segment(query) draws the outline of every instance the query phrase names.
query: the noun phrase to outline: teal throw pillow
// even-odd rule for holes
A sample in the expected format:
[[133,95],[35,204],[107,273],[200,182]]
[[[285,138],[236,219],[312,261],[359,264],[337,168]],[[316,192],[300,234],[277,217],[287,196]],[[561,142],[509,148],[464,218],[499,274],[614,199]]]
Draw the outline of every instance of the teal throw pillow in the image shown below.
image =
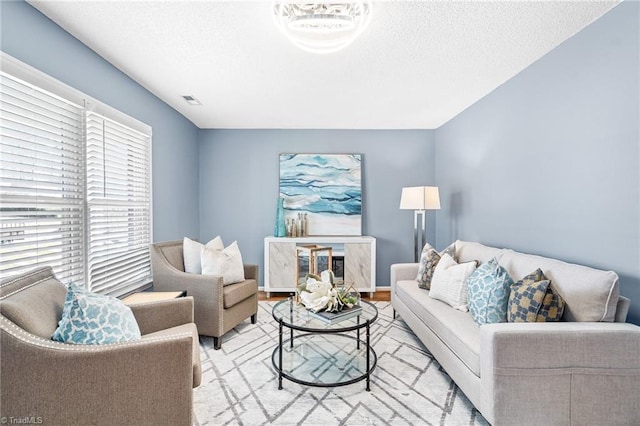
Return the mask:
[[480,325],[487,324],[507,322],[507,312],[511,285],[515,283],[508,273],[494,258],[478,267],[469,277],[467,281],[468,303],[469,310],[475,322]]
[[141,334],[136,320],[130,308],[117,298],[93,293],[84,289],[69,284],[61,318],[51,339],[62,342],[77,344],[106,344],[133,341],[141,339]]

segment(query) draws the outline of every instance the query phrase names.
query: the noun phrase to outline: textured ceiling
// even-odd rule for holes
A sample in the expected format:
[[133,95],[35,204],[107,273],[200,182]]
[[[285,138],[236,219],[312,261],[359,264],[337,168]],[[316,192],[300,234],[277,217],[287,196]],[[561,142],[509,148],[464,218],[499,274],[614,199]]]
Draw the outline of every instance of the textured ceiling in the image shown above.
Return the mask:
[[[31,1],[30,4],[201,128],[422,129],[437,128],[611,9],[619,1],[410,1],[373,2],[371,22],[363,34],[343,51],[322,55],[309,53],[294,46],[279,32],[272,19],[270,1],[55,1]],[[187,105],[181,95],[192,95],[202,102],[200,106]]]

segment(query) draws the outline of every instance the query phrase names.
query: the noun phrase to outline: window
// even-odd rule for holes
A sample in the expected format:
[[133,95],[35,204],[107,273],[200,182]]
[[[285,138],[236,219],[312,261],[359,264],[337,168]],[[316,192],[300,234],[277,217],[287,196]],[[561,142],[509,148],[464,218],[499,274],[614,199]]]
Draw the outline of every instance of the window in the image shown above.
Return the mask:
[[83,109],[77,105],[65,101],[7,76],[1,75],[0,136],[0,203],[1,209],[0,268],[2,276],[25,271],[37,264],[53,266],[60,279],[80,282],[84,281],[83,258]]
[[[63,282],[74,282],[100,293],[120,294],[151,282],[150,246],[151,239],[151,128],[76,92],[65,98],[17,78],[3,71],[0,76],[0,278],[29,270],[37,266],[50,265]],[[50,79],[49,84],[63,85]]]
[[139,282],[149,278],[151,266],[149,249],[151,226],[150,203],[150,143],[148,135],[137,132],[98,114],[88,112],[86,123],[86,163],[87,167],[86,190],[88,225],[88,278],[94,291],[101,292],[123,282]]

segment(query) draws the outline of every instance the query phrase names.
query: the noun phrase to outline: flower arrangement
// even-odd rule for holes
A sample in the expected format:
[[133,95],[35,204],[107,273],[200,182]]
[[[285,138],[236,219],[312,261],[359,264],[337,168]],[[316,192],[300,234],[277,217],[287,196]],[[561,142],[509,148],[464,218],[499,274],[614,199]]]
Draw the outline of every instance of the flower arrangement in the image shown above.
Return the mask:
[[343,286],[338,287],[334,282],[335,278],[333,271],[328,270],[321,272],[320,276],[313,274],[307,274],[305,282],[297,287],[300,301],[306,308],[315,312],[323,311],[332,312],[340,312],[344,307],[351,308],[357,304],[358,300],[357,294],[352,293],[353,284],[347,288]]

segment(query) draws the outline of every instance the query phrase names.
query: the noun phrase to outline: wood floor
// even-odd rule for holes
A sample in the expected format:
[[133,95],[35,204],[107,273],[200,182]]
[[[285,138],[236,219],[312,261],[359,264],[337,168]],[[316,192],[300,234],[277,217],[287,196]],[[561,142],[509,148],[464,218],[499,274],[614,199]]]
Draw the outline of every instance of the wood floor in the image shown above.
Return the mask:
[[[366,292],[361,293],[363,300],[374,301],[390,301],[390,291],[378,291],[373,293],[373,297],[370,297],[370,293]],[[270,292],[270,297],[267,298],[265,291],[259,291],[258,299],[262,301],[276,301],[286,299],[292,293],[280,292]]]

